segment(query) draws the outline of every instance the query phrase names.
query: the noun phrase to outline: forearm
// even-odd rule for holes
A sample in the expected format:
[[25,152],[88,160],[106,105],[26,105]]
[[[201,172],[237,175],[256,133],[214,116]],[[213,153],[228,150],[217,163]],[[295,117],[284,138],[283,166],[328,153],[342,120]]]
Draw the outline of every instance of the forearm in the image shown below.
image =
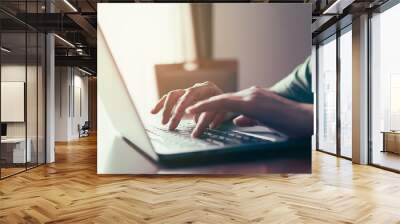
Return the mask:
[[268,100],[254,100],[259,103],[254,103],[249,111],[251,117],[258,118],[258,120],[269,127],[273,128],[295,138],[302,137],[311,136],[313,133],[313,128],[314,114],[313,104],[301,103],[288,99],[277,94],[273,92],[269,92]]
[[265,111],[269,112],[262,117],[264,118],[262,122],[268,126],[284,133],[294,138],[310,136],[313,134],[313,104],[301,103],[287,99],[276,94],[271,100],[271,101],[262,105],[263,109],[259,111]]
[[302,103],[288,99],[279,95],[274,92],[257,87],[253,87],[236,93],[224,94],[212,97],[207,100],[202,101],[188,108],[186,112],[193,114],[199,114],[203,112],[234,112],[260,122],[268,126],[284,133],[294,138],[311,136],[313,132],[313,104]]

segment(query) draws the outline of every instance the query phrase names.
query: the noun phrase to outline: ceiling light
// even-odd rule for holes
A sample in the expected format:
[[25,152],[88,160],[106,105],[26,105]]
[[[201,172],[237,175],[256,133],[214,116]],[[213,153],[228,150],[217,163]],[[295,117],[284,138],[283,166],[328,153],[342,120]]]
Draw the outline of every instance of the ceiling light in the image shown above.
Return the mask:
[[344,9],[348,6],[354,2],[354,0],[337,0],[327,8],[322,14],[326,15],[327,14],[342,14]]
[[8,53],[9,53],[12,51],[4,47],[1,47],[1,49],[0,47],[1,51]]
[[75,48],[75,45],[65,39],[60,36],[56,34],[53,35],[63,42],[73,48]]
[[76,51],[78,55],[84,55],[84,53],[83,49],[79,48],[77,48]]
[[79,70],[84,73],[90,76],[94,75],[93,74],[85,70],[78,67],[78,71]]
[[68,0],[64,0],[64,3],[70,7],[74,12],[78,12],[78,11]]

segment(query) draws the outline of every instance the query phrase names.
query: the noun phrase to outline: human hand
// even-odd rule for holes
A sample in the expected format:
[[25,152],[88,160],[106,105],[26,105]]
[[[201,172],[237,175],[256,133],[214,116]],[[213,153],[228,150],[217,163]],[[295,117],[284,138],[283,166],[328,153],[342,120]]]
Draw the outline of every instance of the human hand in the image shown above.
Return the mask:
[[[169,123],[168,128],[173,131],[179,124],[185,113],[185,111],[188,107],[193,105],[198,102],[220,94],[222,94],[222,90],[215,85],[214,83],[210,82],[205,82],[203,83],[198,83],[189,88],[185,89],[179,89],[171,91],[160,99],[151,111],[152,114],[158,114],[162,109],[162,124],[166,125],[165,124]],[[192,136],[196,137],[200,136],[203,131],[208,127],[214,128],[218,126],[222,123],[225,117],[226,113],[222,112],[211,112],[197,113],[193,114],[194,119],[197,123],[195,128],[193,131]]]
[[186,113],[197,114],[206,112],[211,113],[220,112],[234,112],[244,115],[235,119],[233,123],[240,125],[242,122],[242,126],[251,125],[256,125],[257,121],[275,129],[283,132],[292,137],[300,137],[311,136],[313,131],[313,105],[296,102],[283,97],[273,92],[263,88],[257,87],[254,87],[234,93],[228,93],[210,97],[211,98],[199,102],[186,109]]

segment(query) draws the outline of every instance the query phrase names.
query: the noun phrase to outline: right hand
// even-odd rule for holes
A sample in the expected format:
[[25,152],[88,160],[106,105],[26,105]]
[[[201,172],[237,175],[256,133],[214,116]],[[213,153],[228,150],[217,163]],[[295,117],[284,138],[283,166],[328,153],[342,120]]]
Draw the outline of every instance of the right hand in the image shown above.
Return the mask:
[[[214,83],[210,82],[205,82],[203,83],[198,83],[189,88],[185,89],[179,89],[171,91],[162,97],[157,103],[151,111],[152,114],[156,114],[163,110],[162,115],[162,124],[166,124],[169,122],[168,126],[169,130],[174,130],[179,124],[185,113],[186,108],[190,107],[198,102],[209,98],[218,95],[222,94],[222,90],[215,85]],[[227,112],[205,112],[193,115],[197,124],[192,133],[192,137],[199,137],[207,127],[215,128],[219,126],[224,120]]]

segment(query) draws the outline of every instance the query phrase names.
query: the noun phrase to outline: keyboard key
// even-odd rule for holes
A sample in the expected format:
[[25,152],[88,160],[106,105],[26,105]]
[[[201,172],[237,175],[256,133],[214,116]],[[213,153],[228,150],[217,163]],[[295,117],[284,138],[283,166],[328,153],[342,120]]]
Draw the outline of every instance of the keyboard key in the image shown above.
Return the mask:
[[249,144],[253,144],[258,143],[267,142],[267,140],[262,139],[251,136],[237,132],[233,131],[229,131],[214,129],[207,129],[200,138],[192,138],[191,133],[195,125],[189,126],[182,126],[180,125],[177,130],[171,131],[165,128],[155,127],[149,127],[148,131],[162,138],[165,143],[173,145],[178,145],[184,147],[194,147],[215,145],[220,146],[228,145]]

